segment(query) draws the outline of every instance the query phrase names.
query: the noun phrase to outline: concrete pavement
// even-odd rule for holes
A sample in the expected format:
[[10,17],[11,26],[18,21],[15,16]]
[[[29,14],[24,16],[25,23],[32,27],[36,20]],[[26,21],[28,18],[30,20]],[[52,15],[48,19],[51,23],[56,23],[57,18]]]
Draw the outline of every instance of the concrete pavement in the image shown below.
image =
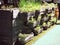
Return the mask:
[[34,43],[31,45],[60,45],[60,25],[56,25],[53,29],[52,27],[52,30],[49,30],[45,35],[40,38]]

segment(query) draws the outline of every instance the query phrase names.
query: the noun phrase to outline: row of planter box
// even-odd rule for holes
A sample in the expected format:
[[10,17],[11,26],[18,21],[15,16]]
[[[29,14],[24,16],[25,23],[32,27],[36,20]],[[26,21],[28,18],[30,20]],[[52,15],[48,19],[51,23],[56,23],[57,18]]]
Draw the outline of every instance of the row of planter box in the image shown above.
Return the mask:
[[[2,45],[3,43],[3,45],[7,44],[5,45],[15,45],[16,40],[20,42],[18,43],[22,43],[23,44],[29,41],[30,39],[31,41],[33,37],[39,34],[44,30],[46,30],[52,25],[56,24],[57,21],[57,17],[55,13],[55,8],[52,8],[49,10],[50,9],[46,9],[42,11],[41,10],[37,10],[34,12],[20,12],[18,8],[14,8],[10,9],[0,9],[0,23],[1,21],[0,26],[0,44]],[[56,12],[57,12],[57,11],[56,10]],[[2,43],[2,44],[1,44],[1,43]]]
[[35,36],[39,34],[44,30],[46,30],[52,26],[53,25],[57,23],[57,17],[55,13],[55,8],[53,8],[49,10],[47,9],[45,9],[45,10],[41,12],[40,10],[36,10],[35,12],[23,12],[21,13],[20,11],[15,21],[15,25],[16,23],[15,28],[17,30],[19,30],[18,37],[19,42],[23,44],[27,42],[33,38]]

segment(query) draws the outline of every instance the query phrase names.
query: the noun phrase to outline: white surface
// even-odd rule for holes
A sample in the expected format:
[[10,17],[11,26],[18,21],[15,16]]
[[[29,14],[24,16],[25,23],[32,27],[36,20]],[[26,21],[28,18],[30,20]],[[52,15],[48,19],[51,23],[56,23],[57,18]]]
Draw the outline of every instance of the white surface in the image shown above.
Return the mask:
[[48,32],[43,36],[34,43],[33,45],[60,45],[60,25],[57,25],[53,28],[51,28],[53,29]]
[[1,1],[0,4],[1,6]]
[[19,9],[14,9],[13,12],[13,18],[16,18],[19,12]]

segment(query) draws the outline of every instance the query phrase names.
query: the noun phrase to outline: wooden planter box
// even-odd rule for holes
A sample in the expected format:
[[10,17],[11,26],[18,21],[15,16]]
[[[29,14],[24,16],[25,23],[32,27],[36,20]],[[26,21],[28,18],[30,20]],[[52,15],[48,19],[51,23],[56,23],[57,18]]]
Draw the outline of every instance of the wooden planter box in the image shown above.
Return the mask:
[[[16,41],[17,37],[18,30],[15,30],[13,29],[14,25],[13,27],[14,23],[15,19],[14,21],[13,18],[14,20],[18,14],[19,10],[18,9],[14,9],[10,10],[9,8],[9,10],[5,9],[0,9],[0,41],[1,45],[14,45],[15,41]],[[14,16],[15,14],[16,16]]]

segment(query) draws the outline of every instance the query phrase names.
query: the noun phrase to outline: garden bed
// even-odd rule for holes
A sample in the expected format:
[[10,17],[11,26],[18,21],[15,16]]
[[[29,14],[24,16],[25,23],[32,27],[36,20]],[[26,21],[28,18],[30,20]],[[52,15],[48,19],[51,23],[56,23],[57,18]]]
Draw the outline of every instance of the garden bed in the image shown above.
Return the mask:
[[[20,13],[18,14],[18,19],[19,21],[18,22],[20,21],[20,23],[16,25],[19,25],[21,27],[19,28],[21,30],[21,32],[19,32],[23,34],[23,32],[26,33],[27,32],[27,30],[30,30],[31,32],[33,32],[34,36],[38,35],[38,34],[40,34],[43,30],[46,30],[53,25],[56,24],[56,21],[57,21],[57,17],[55,16],[55,10],[57,8],[57,5],[52,3],[51,4],[49,4],[45,2],[43,4],[39,4],[39,3],[31,3],[30,1],[29,3],[26,2],[26,3],[24,2],[25,4],[22,4],[20,8]],[[26,31],[23,31],[23,30],[26,30]],[[19,40],[20,42],[21,40]],[[27,33],[30,34],[30,33]],[[21,36],[20,37],[18,36],[20,38]],[[35,4],[37,4],[35,5]],[[24,27],[24,26],[26,26]],[[27,28],[28,27],[28,29]],[[22,22],[22,23],[21,23]],[[23,26],[22,26],[23,25]],[[22,27],[23,27],[23,28]],[[22,31],[23,31],[23,32]],[[28,39],[29,40],[29,39]],[[26,41],[25,41],[26,42]]]

